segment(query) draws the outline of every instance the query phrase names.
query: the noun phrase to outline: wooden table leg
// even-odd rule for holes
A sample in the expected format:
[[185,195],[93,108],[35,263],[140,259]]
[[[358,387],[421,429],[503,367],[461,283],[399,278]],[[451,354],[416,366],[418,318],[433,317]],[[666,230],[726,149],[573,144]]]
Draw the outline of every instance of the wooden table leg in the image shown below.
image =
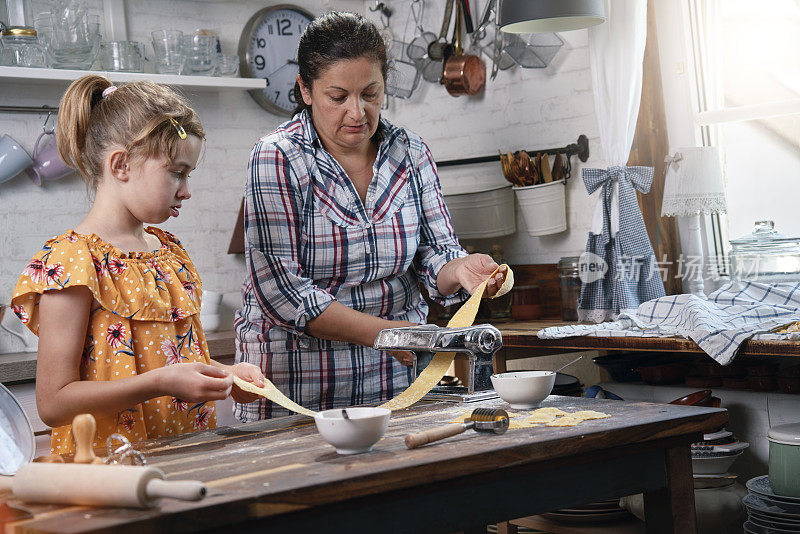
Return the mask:
[[665,462],[667,478],[667,486],[661,489],[644,493],[644,508],[647,534],[696,534],[696,524],[693,482],[690,449],[688,445],[665,450]]
[[518,534],[518,529],[517,525],[513,524],[509,521],[497,523],[497,534]]

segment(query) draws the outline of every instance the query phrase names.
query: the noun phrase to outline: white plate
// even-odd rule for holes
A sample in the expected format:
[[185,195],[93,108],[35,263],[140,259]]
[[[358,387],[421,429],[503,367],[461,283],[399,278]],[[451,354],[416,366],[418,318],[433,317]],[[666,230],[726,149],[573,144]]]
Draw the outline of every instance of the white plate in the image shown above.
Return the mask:
[[723,430],[716,432],[708,434],[704,434],[703,439],[706,441],[719,439],[731,436],[733,433],[729,431],[723,429]]
[[13,475],[23,465],[31,461],[35,454],[35,447],[34,434],[30,421],[18,401],[6,387],[0,384],[0,475]]

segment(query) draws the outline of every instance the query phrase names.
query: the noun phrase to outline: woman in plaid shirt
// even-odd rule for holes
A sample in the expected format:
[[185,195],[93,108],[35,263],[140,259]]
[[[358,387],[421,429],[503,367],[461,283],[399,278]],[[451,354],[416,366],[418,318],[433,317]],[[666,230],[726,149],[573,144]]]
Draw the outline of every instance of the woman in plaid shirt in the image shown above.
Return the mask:
[[[245,200],[246,278],[243,285],[243,306],[235,319],[237,360],[253,363],[290,399],[313,410],[382,402],[395,396],[411,384],[410,352],[387,353],[370,348],[381,329],[425,323],[428,309],[418,286],[421,281],[432,298],[447,306],[461,301],[498,267],[488,255],[466,253],[457,242],[441,192],[433,158],[426,144],[416,135],[379,117],[387,70],[386,47],[376,27],[359,15],[333,12],[314,20],[303,33],[298,50],[299,75],[294,94],[299,104],[294,117],[257,142],[251,154]],[[244,422],[291,413],[263,399],[249,404],[236,404],[235,415]],[[487,293],[493,296],[506,276],[502,271],[488,284]]]

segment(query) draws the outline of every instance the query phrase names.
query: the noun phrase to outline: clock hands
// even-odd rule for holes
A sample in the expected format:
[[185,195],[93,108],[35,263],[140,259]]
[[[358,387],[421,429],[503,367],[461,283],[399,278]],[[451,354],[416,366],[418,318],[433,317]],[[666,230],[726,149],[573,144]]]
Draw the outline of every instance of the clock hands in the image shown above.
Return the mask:
[[283,65],[282,65],[272,72],[266,75],[266,78],[270,78],[279,71],[289,65],[298,65],[298,61],[291,59],[286,61],[287,62]]

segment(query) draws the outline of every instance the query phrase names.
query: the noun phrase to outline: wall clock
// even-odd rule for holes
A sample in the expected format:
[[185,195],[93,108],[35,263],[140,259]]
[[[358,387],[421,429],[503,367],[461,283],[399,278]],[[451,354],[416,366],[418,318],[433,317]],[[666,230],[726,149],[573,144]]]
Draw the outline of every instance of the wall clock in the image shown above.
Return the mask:
[[297,6],[286,4],[282,4],[261,9],[250,18],[243,29],[239,42],[238,51],[240,59],[240,69],[244,77],[262,78],[266,80],[267,88],[248,91],[256,102],[269,112],[279,115],[292,116],[296,103],[293,89],[299,69],[296,58],[299,39],[305,29],[314,17],[311,13]]

